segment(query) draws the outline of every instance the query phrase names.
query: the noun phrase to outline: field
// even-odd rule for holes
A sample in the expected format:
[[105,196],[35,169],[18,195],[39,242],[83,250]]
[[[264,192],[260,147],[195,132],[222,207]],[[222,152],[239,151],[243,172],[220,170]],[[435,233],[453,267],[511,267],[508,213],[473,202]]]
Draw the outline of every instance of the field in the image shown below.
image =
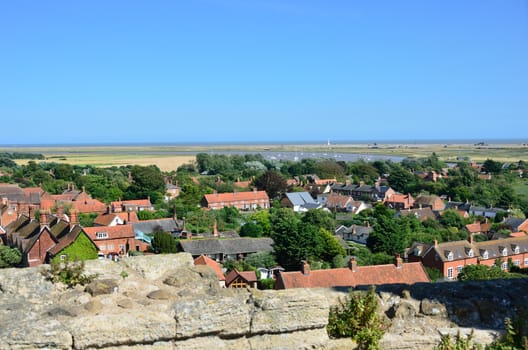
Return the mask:
[[[481,162],[489,158],[504,162],[528,161],[528,144],[482,144],[478,145],[470,144],[377,144],[373,144],[337,144],[333,145],[317,144],[308,144],[298,145],[290,144],[248,145],[168,146],[88,146],[66,147],[13,147],[0,149],[0,152],[32,152],[44,154],[47,161],[80,165],[90,165],[103,167],[127,165],[131,164],[144,165],[154,164],[164,171],[174,170],[181,165],[194,161],[196,152],[210,152],[217,153],[238,151],[245,152],[320,152],[326,154],[331,152],[370,155],[378,155],[412,157],[425,157],[434,152],[444,161],[454,161],[459,157],[466,157],[471,160]],[[20,165],[28,161],[19,161]]]

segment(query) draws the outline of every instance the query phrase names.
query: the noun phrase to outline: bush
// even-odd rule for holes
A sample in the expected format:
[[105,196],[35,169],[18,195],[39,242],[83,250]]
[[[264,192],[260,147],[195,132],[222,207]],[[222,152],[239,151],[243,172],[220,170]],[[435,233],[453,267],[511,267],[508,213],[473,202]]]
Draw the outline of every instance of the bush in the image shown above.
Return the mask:
[[259,289],[274,289],[275,281],[273,278],[269,278],[267,279],[263,279],[259,280]]
[[465,337],[461,336],[460,331],[459,331],[454,339],[448,334],[443,336],[439,345],[435,346],[434,350],[482,350],[483,348],[481,344],[477,344],[473,343],[474,335],[473,329],[472,332]]
[[65,284],[70,288],[78,284],[83,285],[90,283],[97,276],[93,275],[84,275],[84,261],[70,261],[67,256],[64,261],[52,261],[50,265],[50,269],[42,269],[41,272],[45,277],[45,278],[53,283],[61,282]]
[[17,265],[21,262],[22,256],[21,251],[17,248],[11,248],[0,243],[0,268],[12,267]]
[[350,337],[358,343],[359,349],[380,349],[379,342],[385,332],[386,326],[383,321],[378,312],[379,305],[374,286],[371,286],[368,292],[351,292],[344,300],[340,300],[338,305],[331,308],[327,328],[328,334],[332,337]]
[[154,252],[163,254],[172,253],[177,253],[177,242],[171,234],[159,231],[154,233],[154,236],[151,243],[151,246]]

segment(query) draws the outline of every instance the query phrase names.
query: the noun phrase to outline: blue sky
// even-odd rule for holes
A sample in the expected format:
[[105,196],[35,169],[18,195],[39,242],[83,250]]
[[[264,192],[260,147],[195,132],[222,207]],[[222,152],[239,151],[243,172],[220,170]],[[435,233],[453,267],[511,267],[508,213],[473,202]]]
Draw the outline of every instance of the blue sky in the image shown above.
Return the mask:
[[138,1],[127,0],[54,1],[0,1],[0,144],[170,142],[327,141],[353,141],[528,138],[528,0],[371,1],[249,0]]

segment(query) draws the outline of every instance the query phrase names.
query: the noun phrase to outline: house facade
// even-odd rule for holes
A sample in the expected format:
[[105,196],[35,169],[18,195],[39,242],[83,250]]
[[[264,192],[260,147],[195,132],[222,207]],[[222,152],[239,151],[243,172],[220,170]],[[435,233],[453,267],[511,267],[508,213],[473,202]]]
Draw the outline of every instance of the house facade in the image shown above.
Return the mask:
[[407,257],[410,262],[414,262],[421,261],[424,266],[436,269],[440,271],[445,279],[454,281],[465,266],[478,264],[492,266],[498,262],[503,270],[508,270],[508,260],[511,260],[513,264],[522,268],[528,267],[528,236],[523,237],[516,237],[480,242],[474,242],[465,240],[452,242],[436,243],[430,245],[422,243],[414,243],[407,251]]
[[208,194],[203,197],[201,204],[203,208],[215,210],[224,208],[225,207],[234,207],[240,210],[255,210],[260,207],[261,208],[268,209],[270,205],[269,197],[265,191],[260,191],[256,190],[251,191],[226,193],[218,193]]
[[88,227],[84,228],[84,231],[97,246],[100,252],[106,255],[117,253],[121,255],[125,255],[131,250],[139,251],[143,252],[148,250],[150,244],[142,240],[136,238],[135,232],[132,224],[126,224],[122,225],[110,226]]

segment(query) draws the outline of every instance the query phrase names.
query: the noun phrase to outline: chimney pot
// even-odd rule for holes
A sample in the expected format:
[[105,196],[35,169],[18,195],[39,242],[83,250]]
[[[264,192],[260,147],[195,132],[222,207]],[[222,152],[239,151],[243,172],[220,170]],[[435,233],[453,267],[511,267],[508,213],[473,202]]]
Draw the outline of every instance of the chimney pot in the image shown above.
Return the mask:
[[351,257],[348,263],[348,265],[349,269],[353,272],[357,272],[358,271],[358,267],[357,262],[355,258],[356,257]]
[[403,260],[400,255],[399,253],[395,253],[395,256],[394,263],[397,268],[401,268],[403,265]]
[[302,262],[301,269],[301,273],[304,275],[309,275],[310,273],[310,266],[308,261],[307,260],[303,260]]

